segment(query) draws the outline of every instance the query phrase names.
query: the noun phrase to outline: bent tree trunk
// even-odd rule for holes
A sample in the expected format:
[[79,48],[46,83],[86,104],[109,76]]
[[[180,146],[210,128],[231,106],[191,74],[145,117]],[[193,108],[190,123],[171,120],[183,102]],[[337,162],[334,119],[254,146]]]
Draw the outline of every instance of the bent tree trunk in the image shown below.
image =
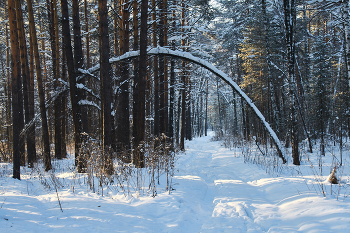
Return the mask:
[[[247,96],[235,82],[224,73],[218,69],[210,63],[198,57],[194,57],[191,53],[179,51],[174,51],[167,48],[158,47],[156,48],[150,49],[147,53],[148,56],[155,55],[164,55],[185,60],[196,64],[210,71],[216,75],[237,92],[240,97],[245,100],[247,104],[252,110],[258,118],[262,123],[272,138],[276,146],[278,152],[278,156],[282,159],[283,163],[287,163],[286,157],[285,150],[276,134],[273,130],[270,125],[265,119],[258,108],[254,104],[251,99]],[[133,51],[124,54],[121,56],[115,57],[110,59],[109,62],[114,63],[141,56],[139,51]],[[87,73],[92,73],[98,71],[100,68],[99,64],[89,69]]]

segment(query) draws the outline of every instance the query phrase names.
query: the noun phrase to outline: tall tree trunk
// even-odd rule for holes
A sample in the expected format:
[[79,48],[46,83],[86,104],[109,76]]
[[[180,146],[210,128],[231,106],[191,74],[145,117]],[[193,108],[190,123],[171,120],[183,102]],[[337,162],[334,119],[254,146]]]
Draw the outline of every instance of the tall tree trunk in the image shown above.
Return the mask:
[[[18,85],[18,92],[19,110],[18,114],[19,120],[19,127],[21,131],[24,127],[24,121],[23,102],[24,100],[23,95],[25,90],[26,92],[26,86],[24,91],[23,87],[23,78],[26,78],[24,73],[22,74],[24,66],[22,67],[22,55],[23,51],[21,49],[22,44],[21,41],[23,41],[23,36],[21,32],[21,22],[19,14],[21,14],[21,18],[22,17],[21,10],[19,10],[18,6],[20,5],[18,1],[16,0],[15,0],[16,20],[18,39],[19,52],[20,60],[20,73],[21,71],[19,78],[17,85]],[[19,144],[20,156],[20,160],[21,166],[25,166],[25,142],[24,138],[20,138]],[[22,91],[23,88],[23,93]]]
[[74,64],[72,47],[71,42],[70,29],[69,22],[68,5],[67,0],[61,0],[62,22],[63,46],[65,53],[65,57],[66,63],[68,70],[68,76],[70,88],[70,95],[72,107],[73,117],[74,132],[75,148],[75,165],[78,166],[78,171],[83,173],[83,164],[78,160],[80,147],[81,147],[81,134],[82,130],[81,117],[80,109],[78,105],[77,91],[76,82],[76,70]]
[[[67,97],[66,95],[62,95],[61,102],[61,147],[62,157],[64,158],[68,157],[67,156],[66,135],[68,135],[67,122],[67,115],[66,117],[67,109]],[[65,50],[63,48],[62,53],[62,69],[61,76],[63,81],[66,82],[67,82],[67,74]]]
[[[181,127],[180,144],[180,148],[181,150],[185,150],[184,142],[185,140],[185,134],[186,106],[186,75],[185,77],[186,62],[182,60],[182,70],[181,79],[182,83],[181,98]],[[184,0],[182,0],[181,3],[182,10],[181,15],[181,31],[184,38],[184,32],[185,32],[184,28],[185,24],[185,7]],[[183,38],[181,41],[181,46],[185,52],[185,41]]]
[[[46,100],[51,98],[50,82],[48,79],[48,74],[46,62],[46,48],[45,37],[41,35],[44,35],[43,26],[46,22],[44,22],[44,16],[40,8],[38,6],[37,9],[37,16],[39,17],[37,21],[38,21],[39,37],[40,42],[39,55],[41,61],[42,67],[41,65],[42,71],[42,79],[43,85],[44,97]],[[52,118],[48,117],[47,118],[48,129],[49,137],[49,141],[53,141],[53,139]],[[48,116],[52,116],[52,110],[53,109],[49,108],[47,110],[47,114]],[[33,13],[34,15],[34,10]]]
[[[175,91],[175,87],[174,87],[176,79],[175,78],[175,59],[171,57],[170,68],[170,103],[169,110],[168,135],[171,139],[173,144],[174,140],[174,111]],[[172,12],[172,26],[174,32],[176,29],[176,16],[175,7]],[[171,40],[171,46],[174,51],[175,49],[175,40]],[[173,1],[173,6],[176,6],[176,0]]]
[[39,96],[39,104],[41,116],[42,124],[42,136],[44,144],[44,153],[45,169],[46,171],[51,170],[51,162],[50,151],[49,134],[47,120],[45,104],[45,97],[41,70],[39,53],[38,48],[36,32],[33,12],[32,1],[33,0],[27,0],[28,11],[29,17],[29,23],[31,40],[33,48],[35,63],[35,65],[37,81]]
[[[7,98],[7,108],[6,113],[7,111],[7,117],[6,121],[7,125],[6,129],[7,135],[7,147],[9,151],[11,147],[12,136],[11,127],[11,120],[12,116],[11,112],[12,108],[11,109],[12,89],[12,75],[10,72],[10,59],[11,61],[10,54],[10,45],[9,40],[10,42],[9,30],[8,21],[5,25],[6,41],[6,60],[7,80],[8,93]],[[8,12],[9,11],[5,10],[5,18],[8,19]],[[8,7],[5,0],[5,8],[9,8]]]
[[180,144],[180,148],[181,150],[185,150],[184,144],[185,138],[186,132],[185,134],[186,126],[186,75],[185,77],[186,62],[184,61],[182,61],[182,70],[181,79],[182,83],[181,98],[181,127]]
[[103,118],[103,143],[105,151],[104,154],[105,165],[108,171],[112,173],[113,165],[112,160],[109,160],[107,151],[112,147],[113,140],[112,137],[112,121],[113,119],[111,114],[112,112],[111,104],[112,94],[112,79],[110,75],[109,51],[110,49],[109,43],[108,22],[108,15],[107,0],[99,0],[98,4],[99,16],[100,42],[100,65],[101,93],[100,91],[101,98],[101,102]]
[[[164,92],[163,97],[164,95],[164,131],[167,136],[169,135],[169,124],[168,126],[169,120],[169,102],[169,95],[168,68],[168,60],[164,55],[164,76],[163,80],[164,86]],[[164,29],[164,47],[168,47],[168,16],[167,18],[168,10],[168,4],[167,0],[162,0],[164,1],[163,6],[164,21],[163,25]]]
[[343,23],[344,41],[343,45],[344,47],[344,56],[346,72],[348,83],[349,89],[350,87],[350,54],[349,35],[349,2],[348,0],[344,0],[342,1],[343,5],[342,9],[343,11]]
[[[117,125],[117,130],[116,134],[117,140],[117,148],[120,152],[120,150],[126,150],[126,151],[130,149],[130,134],[129,111],[129,71],[127,62],[121,62],[121,77],[120,81],[119,94],[117,98],[118,103],[117,110],[117,115],[116,119]],[[120,48],[120,55],[121,55],[129,51],[129,7],[130,3],[125,0],[121,0],[121,16],[120,39],[121,43]],[[131,162],[131,157],[126,158],[125,162]]]
[[288,69],[290,96],[290,115],[291,131],[292,149],[293,165],[300,165],[299,152],[298,148],[297,115],[296,106],[297,104],[295,96],[296,92],[295,87],[296,89],[295,76],[295,47],[294,34],[296,18],[296,13],[295,4],[294,0],[284,0],[283,2],[285,18],[286,38],[287,49],[288,65]]
[[[21,64],[21,69],[23,84],[24,105],[25,113],[25,123],[28,124],[32,119],[29,110],[29,97],[30,81],[29,66],[28,61],[27,46],[25,36],[24,24],[23,19],[21,3],[19,0],[16,0],[16,9],[17,23],[19,39],[20,46]],[[27,151],[28,163],[31,168],[33,165],[33,160],[35,152],[35,137],[32,136],[32,132],[29,131],[26,135],[27,143]],[[23,150],[21,156],[21,165],[25,165],[25,155]]]
[[[55,14],[54,10],[57,6],[53,4],[57,2],[47,0],[47,8],[49,28],[50,36],[50,40],[52,55],[52,66],[53,76],[55,84],[55,91],[59,91],[60,87],[59,86],[59,78],[58,67],[57,63],[59,62],[58,57],[58,52],[56,42],[58,39],[58,37],[56,37],[56,25],[54,24],[55,18]],[[60,98],[57,98],[54,103],[54,136],[55,152],[55,156],[58,160],[62,158],[61,151],[61,126],[60,117],[61,113],[60,104]]]
[[90,42],[89,29],[89,25],[88,8],[88,4],[87,0],[84,0],[84,8],[85,26],[85,37],[86,49],[86,68],[90,68],[91,63],[90,58]]
[[[344,56],[345,68],[346,76],[348,83],[348,92],[350,92],[350,47],[349,43],[350,39],[349,26],[349,2],[348,0],[344,0],[342,1],[343,5],[342,9],[343,17],[343,24],[342,22],[343,30],[343,41],[344,39],[343,46]],[[350,137],[350,127],[348,127],[348,133]],[[350,118],[348,115],[348,123],[350,123]]]
[[109,45],[108,20],[107,0],[99,0],[99,17],[100,39],[100,64],[101,70],[100,68],[101,86],[101,96],[103,120],[103,144],[106,149],[112,145],[112,123],[111,106],[112,88],[111,90],[112,84],[112,80],[110,74],[109,51],[110,46]]
[[[114,2],[113,6],[114,10],[114,56],[118,56],[119,54],[119,22],[120,22],[119,18],[120,14],[120,10],[117,9],[122,6],[119,6],[119,1],[121,0],[113,0]],[[118,65],[116,63],[115,68],[117,71]]]
[[144,61],[138,63],[138,73],[137,80],[135,80],[135,88],[136,96],[134,95],[134,126],[133,130],[134,136],[134,147],[136,151],[136,157],[134,162],[137,167],[145,167],[144,158],[144,154],[142,150],[138,147],[144,139],[145,131],[145,89],[146,85],[147,65],[147,28],[148,6],[148,0],[141,0],[141,21],[140,44],[140,61]]
[[[133,109],[132,107],[133,112],[132,116],[133,116],[132,132],[133,144],[133,163],[138,167],[140,167],[140,154],[143,150],[139,147],[143,139],[143,137],[140,141],[140,132],[138,127],[140,126],[140,122],[142,115],[140,107],[141,103],[139,103],[140,99],[139,94],[140,96],[142,91],[141,89],[146,87],[140,87],[141,81],[140,83],[139,70],[139,58],[135,58],[133,61],[133,70],[134,74],[133,91]],[[136,51],[139,49],[139,31],[138,8],[138,4],[137,0],[132,0],[133,6],[133,50]]]
[[205,108],[205,136],[207,136],[208,124],[208,77],[206,80],[206,93]]
[[185,71],[186,81],[186,104],[187,102],[186,109],[186,139],[188,140],[192,140],[192,118],[193,120],[192,113],[192,109],[195,109],[191,106],[193,103],[193,101],[191,101],[191,81],[189,76],[189,72]]
[[[153,62],[154,74],[154,134],[155,136],[159,136],[159,129],[160,123],[159,118],[160,120],[159,105],[159,99],[160,101],[159,94],[159,83],[158,56],[154,56]],[[153,47],[157,47],[157,25],[156,21],[157,17],[156,12],[156,0],[152,0],[152,10],[153,8],[152,17],[153,25],[152,23],[153,37]]]
[[20,106],[19,105],[18,92],[20,91],[18,88],[18,83],[21,75],[20,70],[20,64],[19,47],[17,29],[16,16],[15,1],[8,0],[8,9],[10,29],[11,52],[11,56],[12,60],[11,67],[12,73],[11,77],[12,81],[12,103],[13,115],[12,113],[13,121],[13,178],[20,179],[20,151],[18,146],[19,144],[19,135],[20,131],[19,118],[19,110]]
[[[159,126],[160,133],[162,133],[166,134],[166,129],[167,121],[166,117],[167,113],[167,106],[166,99],[166,86],[165,65],[165,57],[166,56],[163,55],[159,56],[159,82],[160,80],[159,86],[160,86],[159,90],[160,94],[159,109],[160,114],[159,115],[159,120],[160,128]],[[160,13],[159,28],[159,46],[163,48],[165,44],[164,40],[165,36],[165,24],[164,26],[165,20],[165,0],[159,0],[159,9]]]
[[[74,65],[76,70],[84,68],[83,52],[82,47],[81,34],[80,17],[79,4],[78,0],[72,0],[73,25],[74,43]],[[82,124],[82,128],[83,132],[88,133],[89,133],[88,124],[87,112],[88,108],[82,104],[78,107],[80,107],[81,118]],[[83,87],[85,87],[85,83],[84,79],[80,79],[82,80],[77,81],[79,88],[77,88],[78,102],[78,103],[82,100],[86,100],[86,95],[84,90]]]
[[[62,108],[64,108],[63,99],[65,99],[65,95],[60,96],[62,97],[56,99],[54,105],[55,117],[55,121],[54,125],[55,129],[55,154],[56,158],[61,158],[66,157],[66,153],[65,132],[65,127],[66,125],[65,120],[66,118],[64,112],[62,115]],[[57,89],[61,87],[59,77],[60,79],[60,58],[59,35],[58,14],[57,5],[57,1],[53,0],[51,3],[52,7],[54,29],[55,39],[55,57],[52,58],[56,61],[55,62],[56,77],[55,81]],[[56,152],[56,147],[60,148]],[[63,80],[63,74],[62,77]]]
[[[29,111],[30,119],[34,119],[35,115],[35,111],[34,92],[34,78],[35,80],[34,73],[34,50],[31,36],[29,39],[29,73],[28,92],[28,99]],[[30,139],[35,142],[35,124],[32,124],[28,130],[28,136],[32,138]],[[29,165],[30,165],[37,161],[37,156],[36,151],[34,148],[33,160],[31,161],[28,160]]]

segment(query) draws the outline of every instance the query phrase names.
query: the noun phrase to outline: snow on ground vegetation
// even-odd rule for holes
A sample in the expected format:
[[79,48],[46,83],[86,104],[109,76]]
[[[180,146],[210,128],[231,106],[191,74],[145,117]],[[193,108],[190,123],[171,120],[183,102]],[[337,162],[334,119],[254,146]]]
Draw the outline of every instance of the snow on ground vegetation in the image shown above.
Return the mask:
[[[186,152],[177,155],[173,178],[167,177],[172,189],[166,191],[167,179],[166,173],[162,173],[156,188],[150,188],[147,168],[143,170],[144,175],[136,173],[136,180],[129,180],[129,188],[119,189],[113,188],[113,184],[103,187],[96,185],[93,191],[87,183],[88,176],[74,172],[73,159],[58,160],[53,164],[55,173],[45,173],[38,168],[34,169],[22,168],[22,180],[11,179],[11,165],[3,163],[0,168],[0,232],[164,232],[314,232],[349,232],[350,224],[349,179],[349,154],[343,153],[343,165],[336,170],[340,184],[331,184],[327,179],[340,155],[336,150],[329,151],[325,157],[314,154],[303,153],[301,166],[297,167],[289,164],[268,173],[263,165],[247,162],[241,148],[228,149],[223,147],[221,142],[211,140],[211,137],[202,137],[186,143]],[[141,188],[134,183],[140,183],[145,186]]]

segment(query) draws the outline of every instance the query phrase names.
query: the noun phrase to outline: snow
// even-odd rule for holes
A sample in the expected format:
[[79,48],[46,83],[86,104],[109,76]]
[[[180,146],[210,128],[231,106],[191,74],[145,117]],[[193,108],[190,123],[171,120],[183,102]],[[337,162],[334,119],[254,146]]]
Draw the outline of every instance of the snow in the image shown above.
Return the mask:
[[[2,162],[0,172],[0,232],[164,232],[338,232],[347,232],[350,227],[350,205],[347,191],[341,189],[338,195],[338,185],[331,186],[327,181],[327,176],[320,176],[321,184],[315,178],[313,168],[305,162],[299,167],[291,165],[283,165],[283,172],[268,175],[263,167],[244,162],[241,150],[237,148],[229,149],[223,148],[220,142],[213,142],[209,136],[186,141],[186,152],[177,156],[175,173],[172,179],[172,186],[175,190],[170,193],[165,190],[166,182],[163,174],[157,189],[157,194],[154,198],[146,193],[137,195],[134,191],[129,195],[113,190],[106,191],[104,196],[88,190],[87,185],[78,184],[83,176],[77,178],[71,165],[75,160],[72,158],[54,162],[55,176],[45,172],[32,171],[27,168],[22,168],[22,181],[11,179],[11,165]],[[319,191],[315,191],[321,186],[327,191],[326,198]],[[331,160],[333,156],[325,156],[324,162]],[[348,168],[346,156],[344,167]],[[35,177],[34,172],[41,174]],[[333,194],[328,191],[333,188]],[[61,203],[63,213],[60,208]]]
[[90,101],[85,99],[86,100],[80,100],[78,103],[78,105],[92,106],[97,108],[97,109],[101,110],[99,105],[94,102]]

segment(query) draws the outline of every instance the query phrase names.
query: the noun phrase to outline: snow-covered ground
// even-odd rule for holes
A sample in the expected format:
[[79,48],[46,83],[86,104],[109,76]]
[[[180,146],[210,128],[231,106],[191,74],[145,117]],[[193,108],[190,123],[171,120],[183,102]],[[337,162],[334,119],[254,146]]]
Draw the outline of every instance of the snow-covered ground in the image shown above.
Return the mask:
[[[87,186],[75,186],[69,184],[72,171],[67,169],[65,174],[60,174],[61,178],[67,176],[65,186],[56,190],[45,185],[45,179],[31,179],[29,168],[23,171],[24,175],[21,181],[12,179],[8,172],[0,171],[0,232],[157,232],[321,232],[350,232],[350,205],[346,181],[344,180],[340,190],[338,185],[332,185],[325,181],[328,177],[318,176],[319,170],[306,163],[298,168],[288,165],[278,173],[266,174],[264,167],[244,162],[241,150],[237,149],[230,150],[222,147],[220,142],[212,142],[209,137],[202,137],[186,143],[186,152],[178,155],[175,174],[171,181],[174,189],[170,194],[164,189],[166,180],[162,178],[155,199],[150,195],[126,196],[122,193],[111,192],[104,196],[87,190]],[[8,169],[5,164],[1,164],[1,169]],[[325,191],[326,197],[322,196],[322,187]],[[329,167],[322,168],[329,174]],[[63,212],[61,211],[58,199],[59,198]],[[348,166],[346,157],[344,166]]]

